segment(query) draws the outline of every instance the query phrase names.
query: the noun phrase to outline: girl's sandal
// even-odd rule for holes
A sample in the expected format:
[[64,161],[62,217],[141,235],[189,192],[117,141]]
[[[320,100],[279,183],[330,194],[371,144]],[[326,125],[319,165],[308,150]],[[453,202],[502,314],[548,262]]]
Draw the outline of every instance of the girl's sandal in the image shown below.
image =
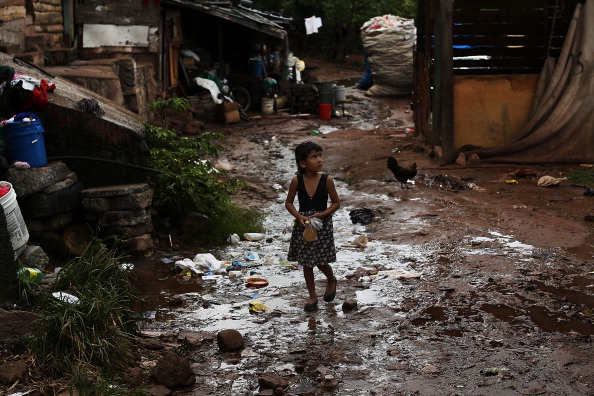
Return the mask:
[[318,301],[316,301],[312,303],[306,303],[304,307],[304,311],[308,312],[312,312],[317,310],[318,308]]
[[336,295],[337,284],[337,280],[335,276],[333,276],[334,286],[334,291],[331,293],[325,293],[324,296],[324,301],[326,302],[330,302],[334,300]]

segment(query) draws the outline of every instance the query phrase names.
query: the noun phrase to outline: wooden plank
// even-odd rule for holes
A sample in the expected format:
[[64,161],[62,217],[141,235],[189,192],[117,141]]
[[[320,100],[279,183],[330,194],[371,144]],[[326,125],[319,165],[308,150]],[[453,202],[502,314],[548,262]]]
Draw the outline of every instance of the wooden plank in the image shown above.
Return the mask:
[[454,57],[486,56],[505,58],[541,58],[546,52],[546,47],[543,46],[539,47],[521,47],[517,48],[495,47],[485,47],[463,48],[454,48],[453,53]]
[[537,35],[542,37],[543,35],[545,24],[544,26],[544,20],[542,24],[527,24],[523,25],[517,24],[490,24],[484,23],[480,24],[466,24],[454,25],[453,30],[453,35],[466,36],[493,36],[498,37],[508,35]]
[[456,0],[454,3],[454,12],[461,9],[468,10],[476,10],[493,9],[508,10],[512,12],[519,9],[533,9],[544,8],[546,5],[546,1],[540,0],[521,0],[523,1],[513,0]]
[[454,13],[454,23],[494,23],[499,22],[509,24],[533,24],[535,21],[540,20],[544,21],[546,15],[544,10],[523,10],[516,12],[509,12],[509,10],[495,10],[481,11],[479,12],[465,9]]
[[531,60],[527,59],[516,58],[516,59],[509,58],[507,59],[472,60],[464,59],[458,59],[454,60],[454,68],[505,68],[507,67],[516,69],[519,68],[526,68],[541,67],[544,62],[544,58],[539,60],[535,58]]
[[499,47],[508,46],[540,46],[546,42],[541,36],[525,35],[521,36],[504,36],[496,37],[492,36],[488,37],[474,36],[470,37],[466,36],[453,36],[453,45],[483,46],[495,46]]

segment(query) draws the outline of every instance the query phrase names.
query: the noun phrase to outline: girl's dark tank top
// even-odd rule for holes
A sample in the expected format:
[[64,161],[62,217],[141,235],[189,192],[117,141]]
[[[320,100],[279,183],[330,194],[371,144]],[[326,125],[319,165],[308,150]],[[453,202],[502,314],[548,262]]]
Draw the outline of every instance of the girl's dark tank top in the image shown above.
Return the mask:
[[328,195],[326,184],[328,175],[326,174],[322,174],[313,197],[310,197],[306,191],[303,179],[303,176],[300,172],[297,176],[298,180],[298,192],[299,210],[300,212],[315,211],[323,211],[327,209]]

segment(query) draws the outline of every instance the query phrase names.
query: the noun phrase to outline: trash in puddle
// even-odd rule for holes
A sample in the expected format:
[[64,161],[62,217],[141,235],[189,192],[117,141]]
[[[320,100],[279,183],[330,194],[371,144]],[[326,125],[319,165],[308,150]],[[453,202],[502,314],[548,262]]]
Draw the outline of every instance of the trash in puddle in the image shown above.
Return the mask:
[[250,301],[248,305],[250,312],[257,312],[268,311],[271,309],[262,303],[257,301]]
[[134,264],[130,263],[124,263],[120,265],[119,268],[124,271],[130,271],[134,269]]
[[410,279],[419,278],[423,275],[421,273],[405,271],[406,270],[391,270],[387,271],[381,271],[380,274],[383,277],[391,277],[397,279]]
[[557,178],[550,176],[543,176],[537,181],[537,186],[542,187],[556,186],[560,184],[561,181],[567,180],[567,178]]
[[240,239],[238,235],[236,234],[230,234],[227,240],[230,244],[234,245],[240,242]]
[[202,276],[202,280],[216,280],[223,279],[223,275],[218,274],[216,275],[204,275]]
[[373,210],[366,208],[362,208],[360,209],[356,209],[349,212],[350,218],[353,224],[359,223],[363,225],[367,225],[371,223],[372,219],[375,217],[375,213]]
[[246,260],[251,261],[255,261],[260,260],[260,258],[258,254],[254,252],[248,252],[244,257]]
[[269,283],[266,279],[262,278],[259,278],[254,277],[250,278],[246,278],[246,287],[256,288],[260,288],[265,287],[269,285]]
[[367,247],[368,239],[365,235],[359,235],[351,244],[346,244],[341,246],[344,247],[364,248],[366,248]]
[[225,268],[223,268],[223,262],[218,260],[210,253],[204,254],[197,254],[192,261],[186,257],[185,259],[176,261],[175,264],[178,268],[184,270],[188,268],[193,272],[199,274],[209,271],[215,273],[221,273],[225,271]]
[[265,238],[266,236],[266,234],[262,233],[244,233],[243,236],[246,240],[251,241],[259,241]]
[[242,272],[241,271],[233,270],[232,271],[228,271],[228,275],[230,279],[238,278],[242,276]]
[[76,304],[79,302],[79,298],[71,294],[63,292],[55,292],[51,295],[55,298],[61,301],[71,304]]

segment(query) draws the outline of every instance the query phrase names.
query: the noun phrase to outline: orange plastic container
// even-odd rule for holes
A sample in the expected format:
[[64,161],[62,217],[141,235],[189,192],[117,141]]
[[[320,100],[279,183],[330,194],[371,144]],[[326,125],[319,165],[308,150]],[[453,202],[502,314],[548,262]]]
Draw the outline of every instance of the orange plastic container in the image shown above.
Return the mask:
[[330,104],[319,104],[319,118],[323,120],[329,120],[331,119],[331,115],[332,105]]

